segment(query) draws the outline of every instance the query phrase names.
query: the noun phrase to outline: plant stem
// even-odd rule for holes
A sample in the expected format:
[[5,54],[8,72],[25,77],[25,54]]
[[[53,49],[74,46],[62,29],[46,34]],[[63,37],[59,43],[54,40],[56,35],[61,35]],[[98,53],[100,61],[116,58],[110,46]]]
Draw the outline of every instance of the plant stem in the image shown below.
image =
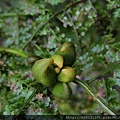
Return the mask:
[[66,5],[67,6],[63,9],[57,12],[50,17],[47,21],[42,24],[39,25],[41,26],[38,26],[37,30],[33,33],[31,37],[25,44],[22,49],[24,50],[26,47],[32,40],[39,30],[43,28],[49,21],[61,13],[74,6],[80,3],[81,2],[85,2],[87,0],[80,0],[76,2],[71,2],[70,4]]
[[71,15],[67,12],[66,12],[73,26],[74,31],[76,35],[78,41],[79,41],[79,37],[78,33],[76,29],[76,27],[73,20],[72,19]]
[[0,18],[9,17],[24,16],[28,16],[30,14],[18,13],[3,13],[5,14],[0,14]]
[[20,50],[16,50],[11,48],[0,47],[0,52],[6,52],[14,54],[22,57],[27,58],[29,55],[25,53],[25,52]]
[[18,47],[19,43],[19,16],[17,16],[17,20],[16,27],[16,39],[17,49],[19,46]]
[[[79,35],[75,25],[73,20],[72,19],[71,15],[67,12],[66,13],[68,16],[73,26],[74,31],[76,35],[77,41],[78,46],[83,46],[82,45],[82,41],[79,39]],[[81,48],[79,47],[78,48],[79,53],[81,50]]]
[[86,90],[88,94],[90,94],[97,103],[99,103],[102,108],[110,115],[116,115],[116,113],[103,101],[100,97],[95,95],[95,94],[88,85],[88,84],[82,81],[83,80],[76,79],[74,82],[79,86],[81,86]]
[[118,64],[115,64],[109,67],[107,70],[103,71],[104,72],[99,75],[89,80],[87,80],[88,85],[89,84],[103,77],[104,75],[113,70],[120,67],[120,63],[116,63]]
[[22,111],[30,102],[35,95],[38,90],[43,91],[44,87],[40,84],[37,84],[37,85],[33,92],[28,99],[23,105],[22,107],[21,105],[21,107],[15,115],[12,120],[16,120],[18,114],[19,115]]

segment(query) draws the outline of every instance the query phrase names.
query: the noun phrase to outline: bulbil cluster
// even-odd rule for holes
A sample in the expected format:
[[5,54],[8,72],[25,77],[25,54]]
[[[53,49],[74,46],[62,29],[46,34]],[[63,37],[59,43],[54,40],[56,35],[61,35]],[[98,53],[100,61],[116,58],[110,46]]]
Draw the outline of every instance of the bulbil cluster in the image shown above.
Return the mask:
[[32,73],[35,79],[40,83],[47,87],[50,87],[50,89],[54,96],[55,96],[62,99],[67,99],[71,96],[72,92],[72,91],[68,83],[74,81],[76,74],[75,70],[72,67],[73,64],[76,58],[76,53],[74,44],[71,42],[65,42],[62,46],[61,45],[53,56],[49,58],[45,58],[38,60],[33,64],[32,69]]

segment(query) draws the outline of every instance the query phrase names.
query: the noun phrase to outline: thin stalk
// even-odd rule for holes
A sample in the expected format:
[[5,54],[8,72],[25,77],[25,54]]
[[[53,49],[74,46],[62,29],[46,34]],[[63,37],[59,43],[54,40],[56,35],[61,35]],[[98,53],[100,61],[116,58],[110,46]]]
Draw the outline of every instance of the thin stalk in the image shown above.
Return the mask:
[[24,16],[28,16],[30,14],[18,13],[3,13],[5,14],[0,14],[0,18],[9,17]]
[[[71,16],[68,12],[66,12],[73,26],[74,31],[76,35],[77,41],[78,46],[83,46],[82,45],[82,41],[79,39],[79,35],[74,22]],[[78,49],[79,53],[81,51],[80,47],[78,47]]]
[[41,84],[37,84],[37,85],[33,92],[28,99],[23,105],[22,107],[21,105],[21,107],[15,115],[12,120],[16,120],[18,114],[19,115],[22,111],[30,102],[35,95],[38,90],[43,91],[44,87],[40,87],[43,86]]
[[86,90],[88,94],[90,94],[97,103],[99,103],[100,106],[110,115],[117,115],[115,111],[113,110],[111,110],[113,109],[109,107],[100,97],[95,95],[95,94],[88,85],[88,84],[82,81],[83,80],[76,79],[74,82],[79,86],[81,86]]
[[17,49],[19,46],[18,47],[19,43],[19,16],[17,16],[17,20],[16,27],[16,39]]
[[99,75],[89,80],[87,80],[88,85],[89,84],[103,77],[104,77],[104,75],[113,70],[120,67],[120,63],[116,63],[118,64],[115,64],[108,68],[107,70],[103,71],[104,72]]
[[47,21],[42,24],[41,23],[39,27],[38,25],[38,27],[34,33],[33,33],[31,37],[25,44],[22,49],[24,50],[28,44],[32,41],[34,37],[38,32],[38,31],[44,27],[49,21],[61,13],[76,5],[80,3],[80,2],[84,2],[87,0],[80,0],[76,2],[71,2],[70,4],[66,5],[67,6],[63,9],[62,9],[59,11],[53,14]]
[[0,47],[0,52],[6,52],[17,55],[22,57],[27,58],[29,55],[25,53],[25,52],[20,50],[16,50],[11,48]]
[[79,40],[79,36],[77,31],[76,28],[76,27],[73,20],[71,16],[68,12],[66,12],[73,26],[73,28],[77,38],[77,40]]

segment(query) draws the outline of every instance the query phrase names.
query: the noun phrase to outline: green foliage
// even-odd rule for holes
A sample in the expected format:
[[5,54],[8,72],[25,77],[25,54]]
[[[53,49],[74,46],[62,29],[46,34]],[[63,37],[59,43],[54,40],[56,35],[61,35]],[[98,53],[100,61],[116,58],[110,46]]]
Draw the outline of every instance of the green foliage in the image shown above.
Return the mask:
[[[76,70],[77,76],[86,82],[92,79],[96,81],[90,84],[93,90],[100,95],[109,106],[113,108],[117,111],[119,111],[120,99],[119,101],[120,91],[120,72],[119,68],[120,56],[120,41],[119,43],[120,35],[120,26],[119,22],[120,14],[120,0],[92,0],[94,1],[86,0],[77,0],[73,1],[65,0],[23,0],[19,1],[13,0],[5,0],[0,3],[0,46],[5,47],[22,50],[22,49],[30,39],[33,36],[33,37],[24,50],[28,54],[37,56],[41,58],[51,57],[57,50],[58,47],[65,42],[72,41],[75,45],[77,53],[76,61],[73,66]],[[24,58],[1,51],[0,52],[0,114],[9,115],[7,114],[13,115],[18,112],[20,107],[28,100],[30,96],[36,88],[37,83],[34,79],[31,72],[31,67]],[[35,114],[39,115],[64,114],[99,114],[103,112],[103,110],[99,111],[97,103],[93,103],[94,99],[89,97],[83,89],[79,87],[74,84],[70,84],[73,90],[72,99],[66,101],[62,101],[53,97],[50,91],[42,86],[40,87],[41,89],[36,92],[35,95],[26,107],[22,110],[20,114]],[[111,70],[109,66],[113,66],[116,65],[116,68]],[[44,25],[40,28],[34,36],[33,35],[38,28],[38,27]],[[93,78],[97,76],[101,76],[99,80]],[[59,13],[51,18],[57,11]],[[73,4],[74,2],[80,2],[74,5]],[[96,109],[96,113],[94,113],[94,109]],[[69,6],[69,9],[64,9]],[[105,94],[103,97],[103,92]],[[64,10],[61,12],[58,11]],[[101,73],[105,73],[104,75]]]

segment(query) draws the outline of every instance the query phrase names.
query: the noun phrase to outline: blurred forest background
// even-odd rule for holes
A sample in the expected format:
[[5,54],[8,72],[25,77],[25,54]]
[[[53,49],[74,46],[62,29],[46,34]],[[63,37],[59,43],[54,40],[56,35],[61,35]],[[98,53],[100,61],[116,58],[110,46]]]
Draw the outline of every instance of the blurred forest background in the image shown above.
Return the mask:
[[[31,73],[31,66],[27,62],[25,58],[5,52],[1,50],[2,47],[20,50],[24,50],[28,54],[34,55],[45,58],[45,57],[49,57],[54,54],[58,47],[62,44],[67,41],[72,41],[75,45],[77,53],[76,61],[73,66],[74,66],[77,72],[77,76],[84,81],[92,80],[95,77],[100,75],[99,80],[97,79],[89,84],[91,88],[95,93],[96,96],[100,96],[107,105],[119,113],[120,111],[120,70],[119,66],[120,58],[120,1],[118,0],[0,0],[0,115],[14,115],[20,108],[29,98],[31,94],[36,87],[37,83],[34,79]],[[69,115],[92,115],[107,114],[101,107],[98,103],[95,102],[93,97],[92,97],[81,87],[73,83],[70,83],[73,93],[70,99],[66,100],[61,100],[52,96],[46,88],[42,92],[38,90],[35,95],[29,103],[19,114],[34,115],[56,115],[60,114]],[[113,69],[114,64],[117,66]],[[30,39],[30,41],[27,45],[27,43]],[[103,75],[102,73],[106,73]]]

